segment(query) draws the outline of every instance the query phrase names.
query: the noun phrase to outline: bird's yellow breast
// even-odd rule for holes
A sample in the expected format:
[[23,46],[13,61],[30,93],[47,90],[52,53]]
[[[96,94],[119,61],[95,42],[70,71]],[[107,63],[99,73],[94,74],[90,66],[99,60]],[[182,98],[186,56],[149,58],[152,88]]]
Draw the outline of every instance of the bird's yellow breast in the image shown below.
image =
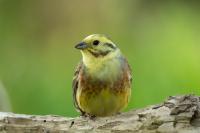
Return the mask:
[[131,89],[129,88],[124,88],[123,91],[116,91],[109,88],[103,88],[105,89],[100,89],[102,90],[98,92],[92,91],[79,89],[77,93],[77,100],[79,105],[81,109],[89,114],[91,114],[97,116],[106,116],[118,113],[119,112],[126,107],[130,97],[131,91]]

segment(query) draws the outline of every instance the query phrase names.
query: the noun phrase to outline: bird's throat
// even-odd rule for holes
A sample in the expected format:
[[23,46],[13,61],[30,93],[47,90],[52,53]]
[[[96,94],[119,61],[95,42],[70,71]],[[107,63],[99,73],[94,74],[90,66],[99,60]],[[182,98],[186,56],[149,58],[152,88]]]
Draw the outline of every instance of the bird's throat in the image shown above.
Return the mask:
[[98,54],[93,52],[93,54],[88,50],[89,51],[85,50],[87,51],[81,51],[83,59],[83,62],[86,67],[92,70],[93,69],[99,69],[104,65],[108,65],[106,64],[115,60],[121,56],[121,53],[119,49],[114,50],[116,51],[109,52],[111,51],[107,52],[106,51],[104,52],[100,52],[103,53],[97,56],[97,55]]
[[117,78],[121,71],[121,64],[120,60],[116,59],[111,59],[113,60],[107,60],[103,62],[97,62],[93,64],[90,64],[88,67],[86,64],[85,68],[86,66],[86,74],[93,77],[94,78],[102,80],[113,80]]

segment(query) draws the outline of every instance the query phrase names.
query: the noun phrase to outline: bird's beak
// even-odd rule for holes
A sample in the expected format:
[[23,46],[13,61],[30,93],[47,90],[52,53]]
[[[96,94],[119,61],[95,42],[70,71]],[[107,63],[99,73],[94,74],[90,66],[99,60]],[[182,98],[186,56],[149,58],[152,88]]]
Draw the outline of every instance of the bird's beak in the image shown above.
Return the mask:
[[82,50],[87,48],[89,46],[84,42],[80,42],[79,44],[75,45],[75,48],[78,49]]

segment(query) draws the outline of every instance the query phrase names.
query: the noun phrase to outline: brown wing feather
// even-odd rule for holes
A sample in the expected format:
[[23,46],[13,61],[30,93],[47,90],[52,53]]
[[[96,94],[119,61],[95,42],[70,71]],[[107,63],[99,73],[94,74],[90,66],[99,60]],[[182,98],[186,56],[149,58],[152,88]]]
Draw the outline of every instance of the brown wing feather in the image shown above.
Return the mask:
[[130,83],[132,83],[132,70],[126,58],[125,57],[121,57],[122,60],[126,68],[129,79]]
[[132,84],[132,70],[129,64],[128,65],[128,61],[126,60],[128,67],[128,72],[130,81]]
[[79,81],[79,74],[82,69],[83,65],[83,64],[82,60],[78,65],[75,71],[72,84],[73,92],[73,100],[75,108],[81,112],[83,115],[84,113],[80,108],[78,105],[77,98],[76,100],[76,95],[78,87]]

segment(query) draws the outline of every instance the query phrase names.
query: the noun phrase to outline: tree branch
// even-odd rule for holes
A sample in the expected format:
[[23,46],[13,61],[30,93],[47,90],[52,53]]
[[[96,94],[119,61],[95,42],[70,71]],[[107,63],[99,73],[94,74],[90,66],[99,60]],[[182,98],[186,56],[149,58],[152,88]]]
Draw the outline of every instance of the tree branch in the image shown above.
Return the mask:
[[184,133],[196,133],[200,132],[200,97],[191,95],[187,95],[183,96],[172,96],[170,97],[160,105],[155,105],[142,109],[134,110],[114,116],[101,118],[97,118],[94,120],[87,118],[82,117],[72,118],[50,115],[44,116],[30,115],[26,115],[16,114],[4,112],[0,112],[0,132],[60,132],[64,131],[69,132],[103,132],[107,133],[114,132],[152,132],[166,133],[170,132],[171,133],[177,132]]

